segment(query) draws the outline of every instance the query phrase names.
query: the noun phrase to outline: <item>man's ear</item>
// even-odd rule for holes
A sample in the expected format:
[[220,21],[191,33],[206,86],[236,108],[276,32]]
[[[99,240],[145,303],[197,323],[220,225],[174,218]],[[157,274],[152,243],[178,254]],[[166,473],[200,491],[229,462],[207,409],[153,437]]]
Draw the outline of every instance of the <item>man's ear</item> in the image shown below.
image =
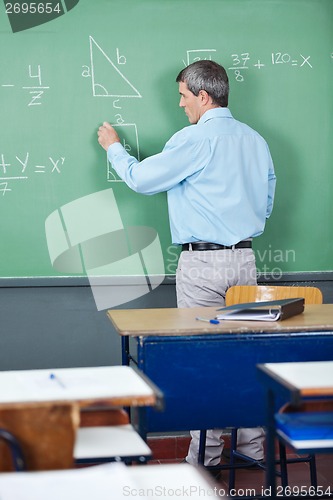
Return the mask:
[[208,93],[204,90],[200,90],[198,94],[201,100],[201,104],[205,106],[205,105],[209,104],[211,99]]

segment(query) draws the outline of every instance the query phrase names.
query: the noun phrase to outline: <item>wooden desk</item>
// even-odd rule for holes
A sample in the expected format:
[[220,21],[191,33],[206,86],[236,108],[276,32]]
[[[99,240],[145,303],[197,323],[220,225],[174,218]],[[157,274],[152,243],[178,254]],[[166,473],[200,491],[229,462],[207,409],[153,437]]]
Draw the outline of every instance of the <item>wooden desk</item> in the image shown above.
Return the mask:
[[323,397],[328,397],[333,398],[333,361],[325,361],[321,362],[275,363],[268,363],[263,365],[259,365],[258,368],[262,372],[261,378],[266,381],[266,384],[286,394],[288,401],[295,405],[300,404],[303,399],[319,399]]
[[[146,377],[127,366],[114,366],[112,367],[76,368],[64,369],[8,371],[0,372],[0,426],[13,433],[22,445],[29,470],[69,468],[73,465],[73,451],[77,429],[80,418],[80,410],[99,408],[106,409],[127,406],[138,408],[137,422],[141,435],[145,437],[144,426],[141,420],[141,409],[146,406],[159,406],[162,401],[162,394]],[[3,454],[0,449],[0,468],[8,469],[8,458],[1,462]]]
[[[257,378],[256,364],[295,361],[319,361],[333,359],[333,305],[306,305],[304,313],[284,321],[268,323],[264,322],[224,321],[217,325],[195,321],[197,315],[212,319],[216,314],[217,308],[118,310],[108,310],[108,316],[123,339],[127,341],[130,356],[138,366],[163,392],[165,400],[165,412],[159,413],[147,410],[147,432],[154,432],[217,428],[232,426],[245,427],[264,425],[266,421],[264,390]],[[125,355],[123,362],[128,363]]]
[[191,336],[206,334],[220,334],[224,335],[231,334],[260,333],[285,333],[323,331],[333,331],[333,303],[323,305],[306,305],[304,313],[282,321],[271,322],[253,321],[222,321],[217,325],[202,322],[195,319],[197,317],[214,318],[218,313],[217,307],[171,308],[116,310],[108,310],[107,314],[121,336],[144,337],[152,335],[165,336],[185,336],[191,334]]
[[[300,405],[303,400],[320,400],[323,398],[328,398],[333,399],[333,361],[314,362],[267,363],[258,365],[258,376],[267,389],[267,486],[274,492],[276,487],[274,460],[274,442],[276,434],[276,428],[274,415],[275,399],[277,395],[294,405]],[[333,451],[333,440],[305,440],[300,442],[297,448],[301,453],[311,453],[323,451]],[[282,439],[289,445],[294,445],[290,439],[285,440],[281,434]]]

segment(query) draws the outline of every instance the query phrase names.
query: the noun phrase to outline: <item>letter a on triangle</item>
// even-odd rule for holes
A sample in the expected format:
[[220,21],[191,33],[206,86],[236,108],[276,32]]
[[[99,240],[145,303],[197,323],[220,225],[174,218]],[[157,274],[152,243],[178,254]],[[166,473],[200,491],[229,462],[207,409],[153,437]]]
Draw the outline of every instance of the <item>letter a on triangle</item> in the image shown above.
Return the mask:
[[92,91],[94,97],[137,97],[141,98],[142,97],[138,90],[134,87],[95,40],[92,36],[89,36],[90,46],[91,73],[92,81]]

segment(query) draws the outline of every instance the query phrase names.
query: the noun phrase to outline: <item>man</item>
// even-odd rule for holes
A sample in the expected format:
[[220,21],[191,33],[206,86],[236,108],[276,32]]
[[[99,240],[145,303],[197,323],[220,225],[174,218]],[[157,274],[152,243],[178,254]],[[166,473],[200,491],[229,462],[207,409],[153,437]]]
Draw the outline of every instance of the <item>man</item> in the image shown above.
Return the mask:
[[[167,143],[162,152],[139,162],[125,151],[115,130],[106,122],[98,130],[98,142],[107,151],[109,160],[120,177],[135,191],[148,195],[166,191],[167,195],[172,243],[182,246],[176,277],[177,302],[179,307],[208,306],[223,306],[227,289],[234,285],[256,285],[255,257],[252,248],[252,238],[262,234],[266,220],[272,211],[275,188],[275,177],[273,164],[267,144],[259,134],[246,125],[233,118],[228,107],[229,82],[225,69],[213,61],[204,60],[193,63],[181,71],[175,80],[179,83],[180,105],[184,110],[191,125],[177,132]],[[237,450],[257,460],[262,460],[264,434],[262,429],[239,429]],[[205,465],[218,465],[224,444],[220,439],[222,431],[216,429],[207,432]],[[199,436],[199,431],[191,431],[192,439],[186,461],[197,464]]]

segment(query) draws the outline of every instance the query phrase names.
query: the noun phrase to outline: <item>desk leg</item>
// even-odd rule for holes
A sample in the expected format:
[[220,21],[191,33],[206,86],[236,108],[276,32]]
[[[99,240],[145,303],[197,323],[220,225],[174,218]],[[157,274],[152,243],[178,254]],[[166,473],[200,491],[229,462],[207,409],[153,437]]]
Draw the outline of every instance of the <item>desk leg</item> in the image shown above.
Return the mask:
[[122,336],[121,338],[122,356],[122,365],[127,366],[129,366],[130,357],[129,352],[129,337],[127,336]]
[[266,488],[269,488],[271,496],[271,498],[275,498],[276,486],[275,463],[275,423],[274,416],[275,400],[273,391],[269,389],[267,392],[267,435],[266,442],[267,446],[266,455]]
[[198,464],[204,465],[205,454],[206,442],[206,437],[207,431],[205,430],[201,430],[200,433],[199,447],[198,458]]
[[[121,345],[122,365],[125,366],[129,366],[130,364],[129,342],[129,337],[127,336],[122,336],[121,339]],[[131,414],[130,407],[124,407],[124,409],[128,414],[131,422]]]
[[231,436],[230,457],[229,481],[229,492],[235,489],[235,460],[234,450],[237,450],[237,428],[232,428]]
[[139,434],[144,441],[147,441],[147,408],[145,407],[138,407],[137,410],[138,414],[138,418],[137,429]]

